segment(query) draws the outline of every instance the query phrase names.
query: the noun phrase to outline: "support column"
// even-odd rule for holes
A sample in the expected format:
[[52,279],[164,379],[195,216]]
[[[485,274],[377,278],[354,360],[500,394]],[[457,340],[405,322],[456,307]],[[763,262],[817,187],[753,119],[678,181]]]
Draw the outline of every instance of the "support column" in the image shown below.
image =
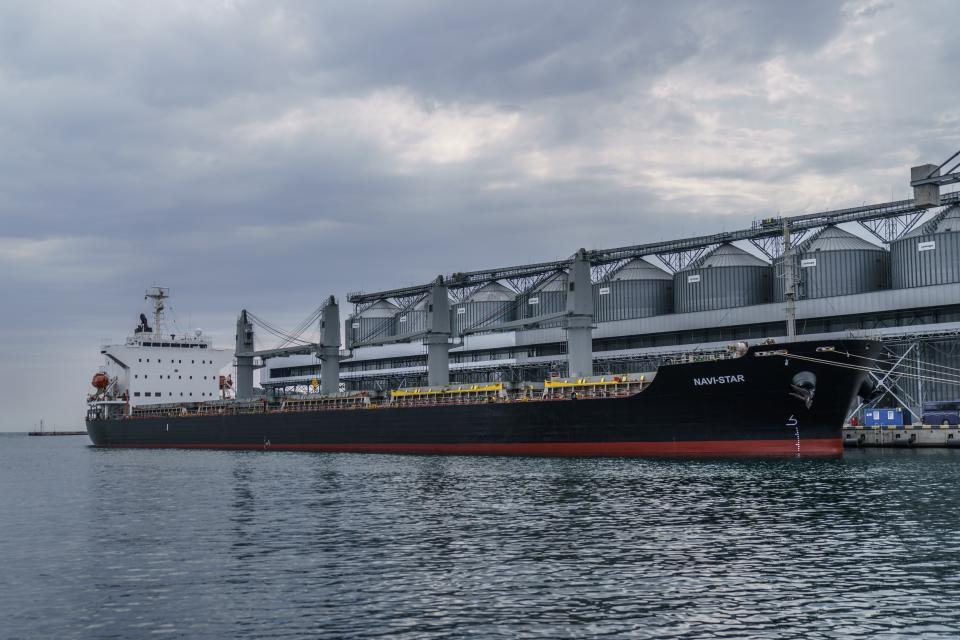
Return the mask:
[[323,309],[320,331],[320,342],[317,354],[321,363],[320,377],[321,381],[321,394],[328,395],[339,392],[339,352],[341,343],[339,311],[338,304],[334,296],[330,296]]
[[448,290],[443,280],[442,276],[438,276],[429,294],[427,332],[423,340],[427,348],[428,384],[432,386],[449,384],[449,340],[451,331],[450,322],[450,311]]
[[925,343],[923,343],[918,340],[915,352],[915,369],[918,374],[917,381],[917,407],[922,417],[924,401],[923,376],[922,371],[921,350]]
[[566,309],[568,314],[564,323],[567,335],[568,375],[572,377],[587,377],[593,375],[592,329],[593,325],[593,292],[590,265],[585,249],[579,249],[571,263],[568,278],[567,305]]
[[788,218],[783,218],[783,240],[784,246],[782,256],[784,271],[784,287],[787,339],[792,342],[796,339],[796,285],[794,255],[792,247],[789,222]]
[[254,350],[254,336],[253,325],[248,319],[246,310],[242,310],[237,320],[235,350],[236,368],[236,399],[251,399],[253,395],[253,374],[254,368],[253,364],[254,358],[251,354]]
[[344,321],[343,326],[344,332],[343,332],[345,347],[348,350],[353,348],[353,324],[356,320],[354,316],[350,316]]

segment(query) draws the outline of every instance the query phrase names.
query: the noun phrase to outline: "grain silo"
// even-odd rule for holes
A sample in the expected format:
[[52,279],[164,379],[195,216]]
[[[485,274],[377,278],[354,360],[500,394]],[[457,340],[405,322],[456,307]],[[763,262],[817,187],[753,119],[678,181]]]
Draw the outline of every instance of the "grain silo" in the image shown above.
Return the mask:
[[350,331],[350,344],[357,344],[370,340],[386,338],[395,334],[395,316],[398,310],[397,306],[386,300],[378,300],[353,317],[349,323]]
[[960,282],[960,206],[954,205],[942,212],[918,229],[891,243],[892,287],[898,289]]
[[607,278],[593,285],[594,317],[596,322],[605,322],[661,315],[671,313],[673,306],[673,276],[638,257],[628,262]]
[[[890,256],[886,250],[836,226],[827,226],[797,246],[794,252],[795,273],[800,278],[797,287],[797,299],[808,299],[857,294],[890,288]],[[775,261],[776,280],[773,286],[773,300],[780,302],[784,300],[783,258]]]
[[424,297],[411,308],[405,311],[403,310],[397,312],[395,318],[395,333],[399,336],[415,333],[419,333],[426,330],[428,322],[428,298]]
[[516,293],[498,282],[490,282],[473,292],[466,302],[451,305],[452,330],[455,335],[459,335],[468,330],[475,330],[515,319],[517,303]]
[[[540,284],[533,288],[530,292],[517,296],[517,318],[529,318],[544,315],[566,312],[566,301],[568,277],[566,271],[559,271],[552,274]],[[542,326],[559,326],[559,321],[549,323]]]
[[703,311],[768,303],[772,301],[772,290],[773,270],[770,264],[731,244],[720,245],[684,269],[674,274],[674,308],[677,313]]

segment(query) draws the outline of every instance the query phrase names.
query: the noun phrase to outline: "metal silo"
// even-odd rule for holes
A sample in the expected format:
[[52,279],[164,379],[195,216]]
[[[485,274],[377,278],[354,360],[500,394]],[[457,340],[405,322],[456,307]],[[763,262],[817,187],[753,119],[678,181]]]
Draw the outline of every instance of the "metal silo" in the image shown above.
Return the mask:
[[476,290],[465,302],[452,305],[451,310],[452,321],[451,326],[454,334],[458,335],[467,330],[474,330],[512,320],[516,318],[516,293],[498,282],[491,282]]
[[428,321],[428,310],[427,312],[428,299],[424,298],[418,302],[411,308],[406,311],[397,311],[395,318],[395,335],[402,335],[422,332],[426,330]]
[[918,229],[891,243],[892,288],[907,288],[960,282],[960,207],[954,205],[942,212]]
[[665,271],[639,258],[627,262],[607,279],[593,285],[594,317],[596,322],[605,322],[667,314],[671,312],[673,307],[673,277]]
[[362,343],[368,340],[388,337],[395,334],[395,317],[398,307],[386,300],[378,300],[351,319],[350,325],[350,344]]
[[[795,272],[799,277],[797,299],[809,299],[856,294],[890,288],[890,256],[886,250],[836,226],[827,226],[796,247],[794,255]],[[774,300],[780,302],[784,300],[785,281],[778,276],[773,287]],[[784,271],[781,257],[775,263],[776,274],[781,277]]]
[[772,301],[773,268],[770,264],[731,244],[722,244],[674,275],[674,308],[677,313],[711,310],[768,303]]
[[[546,280],[528,293],[517,296],[517,318],[528,318],[543,315],[565,312],[566,308],[566,301],[568,277],[564,270],[553,274]],[[541,325],[545,327],[559,326],[559,321]]]

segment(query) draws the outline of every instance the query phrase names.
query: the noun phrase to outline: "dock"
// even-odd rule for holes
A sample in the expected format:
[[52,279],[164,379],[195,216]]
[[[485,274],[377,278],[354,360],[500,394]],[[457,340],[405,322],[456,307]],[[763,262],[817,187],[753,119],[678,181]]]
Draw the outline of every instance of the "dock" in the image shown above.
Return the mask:
[[84,431],[32,431],[28,432],[28,436],[74,436],[87,435],[87,431],[83,430]]
[[893,426],[852,426],[848,425],[843,427],[843,442],[845,447],[890,447],[945,448],[960,447],[960,425],[915,425]]

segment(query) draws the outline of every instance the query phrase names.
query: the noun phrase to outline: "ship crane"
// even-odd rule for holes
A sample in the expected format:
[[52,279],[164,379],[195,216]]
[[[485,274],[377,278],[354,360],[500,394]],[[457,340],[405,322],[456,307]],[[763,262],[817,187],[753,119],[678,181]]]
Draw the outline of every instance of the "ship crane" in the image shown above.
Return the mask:
[[[248,399],[253,397],[253,371],[263,365],[255,365],[255,359],[263,360],[292,355],[316,355],[321,361],[321,393],[327,395],[337,393],[339,389],[340,331],[339,306],[334,296],[329,296],[322,307],[317,310],[291,334],[284,333],[246,310],[242,310],[237,321],[235,354],[237,374],[235,389],[237,399]],[[257,350],[254,343],[254,323],[281,339],[284,343],[301,343],[271,349]],[[301,341],[300,336],[315,320],[320,320],[320,340],[316,342]]]
[[[566,310],[558,313],[546,314],[499,324],[494,329],[499,331],[540,326],[546,323],[561,320],[567,332],[569,371],[571,377],[588,377],[593,375],[592,364],[593,295],[591,283],[591,267],[587,250],[581,249],[568,261],[558,263],[550,270],[538,272],[532,275],[551,275],[562,270],[568,270]],[[457,289],[465,289],[464,282],[469,281],[473,274],[455,274],[447,280],[441,275],[425,290],[407,298],[416,304],[427,297],[427,327],[422,331],[390,336],[366,336],[360,341],[351,342],[350,347],[371,346],[422,339],[427,348],[427,383],[432,386],[449,384],[449,355],[451,331],[449,297],[450,283],[456,284]],[[460,337],[489,330],[482,321],[459,332]],[[356,302],[363,294],[352,294],[349,299]],[[528,274],[518,273],[514,277],[519,280]],[[539,278],[531,281],[535,285],[543,280]]]
[[388,336],[374,335],[365,336],[363,340],[351,340],[347,346],[350,348],[408,342],[420,339],[427,348],[428,385],[449,385],[449,354],[451,333],[449,287],[443,276],[438,276],[426,289],[407,299],[406,307],[411,307],[424,301],[427,314],[426,325],[423,330]]

